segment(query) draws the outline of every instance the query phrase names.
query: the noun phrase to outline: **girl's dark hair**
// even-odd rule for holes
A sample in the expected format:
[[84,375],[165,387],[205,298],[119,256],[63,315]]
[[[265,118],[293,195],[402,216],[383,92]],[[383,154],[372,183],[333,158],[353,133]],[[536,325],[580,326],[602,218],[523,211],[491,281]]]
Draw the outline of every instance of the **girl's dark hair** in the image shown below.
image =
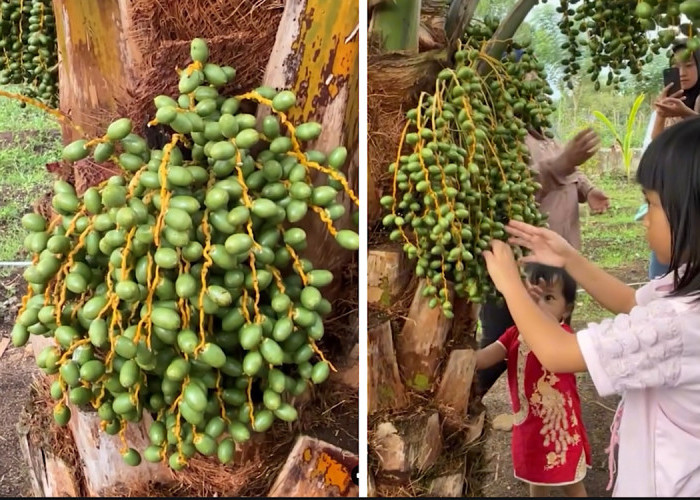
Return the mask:
[[531,284],[536,284],[541,280],[550,285],[558,281],[562,283],[562,291],[567,305],[575,304],[577,285],[575,281],[563,268],[550,266],[538,263],[528,263],[525,267],[525,271]]
[[[671,258],[668,269],[674,273],[674,290],[671,295],[676,296],[684,296],[697,293],[700,289],[700,216],[700,136],[700,118],[688,118],[666,129],[649,144],[642,157],[637,172],[637,180],[643,189],[658,193],[662,207],[670,224],[671,242]],[[685,264],[684,274],[679,275],[679,268]]]

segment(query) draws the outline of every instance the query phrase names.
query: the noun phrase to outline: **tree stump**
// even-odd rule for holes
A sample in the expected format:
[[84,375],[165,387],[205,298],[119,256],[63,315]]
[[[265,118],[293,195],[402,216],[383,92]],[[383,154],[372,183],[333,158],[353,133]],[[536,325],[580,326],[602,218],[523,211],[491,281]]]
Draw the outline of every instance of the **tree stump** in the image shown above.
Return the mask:
[[[421,292],[426,282],[421,282],[417,288],[404,327],[396,339],[397,347],[397,359],[406,385],[419,392],[424,392],[431,389],[435,380],[436,370],[443,358],[445,342],[453,322],[445,317],[440,307],[429,308],[429,299],[423,297]],[[450,286],[448,297],[452,302],[454,293]]]
[[454,474],[440,476],[434,479],[431,484],[429,491],[430,496],[434,498],[462,497],[464,488],[465,476],[463,473],[456,473]]
[[466,436],[464,440],[465,445],[468,445],[474,442],[482,436],[485,423],[486,411],[482,411],[477,415],[469,418],[467,423],[467,427]]
[[467,348],[478,349],[478,344],[475,337],[476,328],[479,318],[480,304],[475,304],[465,299],[455,297],[454,302],[454,318],[452,321],[452,328],[450,338],[452,348]]
[[329,378],[329,382],[336,382],[347,387],[357,390],[359,393],[359,344],[356,344],[347,357],[350,361],[349,366],[343,368],[339,368],[337,373],[332,372]]
[[420,416],[412,421],[410,426],[402,432],[408,447],[408,460],[413,474],[419,474],[424,472],[436,463],[443,449],[442,431],[438,411],[434,413]]
[[[138,467],[129,466],[123,461],[120,451],[123,446],[119,436],[111,436],[100,430],[100,420],[96,413],[87,413],[69,405],[72,415],[69,424],[83,467],[87,492],[91,496],[103,496],[105,492],[116,487],[127,485],[171,482],[174,478],[166,465],[162,463],[153,464],[143,460]],[[126,429],[125,438],[129,446],[139,450],[145,449],[150,443],[147,430],[152,420],[149,414],[144,413],[142,421],[138,424],[130,423]]]
[[379,464],[378,479],[385,484],[407,484],[410,479],[410,467],[408,455],[407,443],[399,433],[396,427],[390,422],[383,422],[377,426],[373,438],[372,447],[379,459]]
[[369,370],[368,405],[370,414],[382,409],[400,408],[406,405],[407,401],[405,390],[400,378],[398,366],[396,360],[392,335],[391,324],[387,321],[368,331],[369,356],[368,354]]
[[[123,446],[119,436],[111,436],[102,431],[97,413],[84,411],[68,403],[71,414],[67,432],[71,432],[80,459],[85,479],[86,495],[91,496],[103,496],[105,492],[121,485],[130,485],[153,482],[168,483],[173,481],[173,475],[164,463],[153,464],[143,460],[138,467],[129,466],[123,461],[120,451]],[[126,429],[125,438],[128,445],[138,450],[145,449],[150,443],[147,431],[153,419],[145,412],[140,423],[129,423]],[[35,359],[44,347],[52,344],[54,339],[32,335],[31,341]],[[54,376],[48,378],[53,381]]]
[[25,426],[18,426],[20,448],[28,466],[30,480],[34,496],[39,498],[64,497],[81,497],[81,492],[71,468],[61,459],[53,455],[50,451],[34,445],[30,437],[31,432],[42,432],[42,429],[32,429]]
[[359,458],[355,455],[330,444],[307,436],[300,436],[269,493],[267,497],[357,497],[359,493],[358,488],[352,481],[352,471],[359,463]]
[[367,301],[371,304],[375,304],[386,308],[391,306],[394,302],[395,298],[401,294],[410,278],[410,269],[407,268],[405,255],[402,248],[388,247],[383,249],[369,250],[367,259],[368,279]]
[[30,343],[32,348],[34,359],[38,359],[39,354],[45,347],[55,345],[53,339],[42,336],[36,335],[30,335]]
[[258,454],[260,449],[264,442],[266,436],[257,433],[252,435],[250,439],[243,443],[235,443],[235,451],[233,459],[233,464],[238,465],[243,465],[255,459]]
[[471,389],[476,367],[476,354],[474,350],[453,350],[450,355],[446,368],[443,373],[435,399],[440,405],[448,408],[447,417],[453,419],[462,420],[466,419],[469,405]]

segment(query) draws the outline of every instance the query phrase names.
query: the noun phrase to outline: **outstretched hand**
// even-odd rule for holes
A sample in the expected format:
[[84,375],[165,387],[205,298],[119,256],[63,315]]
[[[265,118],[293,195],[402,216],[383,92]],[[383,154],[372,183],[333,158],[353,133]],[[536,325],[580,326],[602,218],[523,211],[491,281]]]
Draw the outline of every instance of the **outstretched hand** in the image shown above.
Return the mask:
[[656,102],[655,105],[655,109],[657,113],[664,117],[669,118],[679,117],[684,118],[695,114],[695,112],[684,104],[685,97],[677,98],[669,97]]
[[[578,252],[562,237],[553,231],[521,222],[511,220],[505,228],[510,235],[509,243],[529,250],[530,254],[521,258],[520,263],[535,262],[555,267],[564,267],[569,259]],[[492,240],[490,250],[484,251],[483,254],[489,274],[497,289],[504,295],[515,286],[523,286],[520,275],[518,263],[509,244],[499,240]],[[538,292],[537,287],[526,287],[533,299],[537,298]]]
[[528,293],[535,303],[538,303],[541,298],[545,284],[544,280],[541,278],[537,284],[530,283],[528,280],[522,281],[519,271],[519,267],[516,261],[512,250],[509,245],[499,240],[493,240],[491,246],[491,250],[483,252],[489,274],[494,282],[498,290],[502,293],[510,286],[519,282],[524,285]]
[[522,222],[511,220],[506,227],[506,232],[510,234],[509,242],[529,250],[531,253],[521,259],[521,262],[535,262],[556,267],[564,267],[568,259],[572,256],[576,254],[576,250],[561,236],[553,231],[548,229],[534,226]]
[[527,290],[530,296],[535,303],[539,303],[540,300],[543,294],[543,289],[546,285],[545,281],[541,277],[536,285],[527,280],[524,283]]
[[520,284],[522,287],[522,280],[520,274],[519,267],[516,261],[512,250],[508,244],[502,241],[495,239],[491,241],[491,249],[483,252],[483,256],[485,260],[488,272],[497,289],[504,295],[514,286]]
[[565,162],[570,165],[577,166],[581,165],[597,153],[600,143],[600,139],[597,133],[591,128],[587,128],[579,133],[567,143],[562,153]]

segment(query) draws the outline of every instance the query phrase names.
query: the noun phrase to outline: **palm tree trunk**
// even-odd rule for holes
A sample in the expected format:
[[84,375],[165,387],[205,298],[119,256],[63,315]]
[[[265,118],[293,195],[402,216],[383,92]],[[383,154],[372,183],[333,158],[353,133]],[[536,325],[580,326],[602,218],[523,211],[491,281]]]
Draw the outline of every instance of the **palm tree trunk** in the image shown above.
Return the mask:
[[370,39],[381,47],[382,52],[403,52],[415,55],[418,51],[421,4],[421,0],[393,0],[395,1],[383,2],[375,7],[372,17]]
[[[288,116],[293,123],[315,121],[323,126],[322,135],[308,147],[328,154],[337,146],[345,146],[348,151],[348,160],[344,171],[353,190],[357,194],[357,184],[359,136],[358,123],[359,75],[359,14],[357,2],[317,0],[287,0],[264,80],[264,85],[293,90],[297,97],[297,105]],[[304,256],[320,268],[330,270],[339,276],[353,257],[353,253],[340,249],[325,225],[314,212],[301,222],[312,244],[306,249]],[[346,207],[346,215],[333,223],[337,230],[352,228],[352,211],[357,209],[350,198],[340,194],[340,200]],[[336,279],[324,292],[329,301],[343,294],[341,279]]]

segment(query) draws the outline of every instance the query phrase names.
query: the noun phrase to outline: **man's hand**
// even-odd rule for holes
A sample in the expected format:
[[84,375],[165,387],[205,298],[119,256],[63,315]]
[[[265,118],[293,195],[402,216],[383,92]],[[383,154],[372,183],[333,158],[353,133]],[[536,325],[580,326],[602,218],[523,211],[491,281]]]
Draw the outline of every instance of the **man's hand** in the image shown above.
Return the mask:
[[592,213],[595,214],[601,214],[608,210],[610,205],[609,199],[605,193],[598,189],[594,188],[588,193],[587,200]]
[[562,158],[567,164],[577,166],[582,165],[596,153],[600,145],[600,139],[593,129],[589,128],[579,133],[570,141],[566,145],[562,154]]

